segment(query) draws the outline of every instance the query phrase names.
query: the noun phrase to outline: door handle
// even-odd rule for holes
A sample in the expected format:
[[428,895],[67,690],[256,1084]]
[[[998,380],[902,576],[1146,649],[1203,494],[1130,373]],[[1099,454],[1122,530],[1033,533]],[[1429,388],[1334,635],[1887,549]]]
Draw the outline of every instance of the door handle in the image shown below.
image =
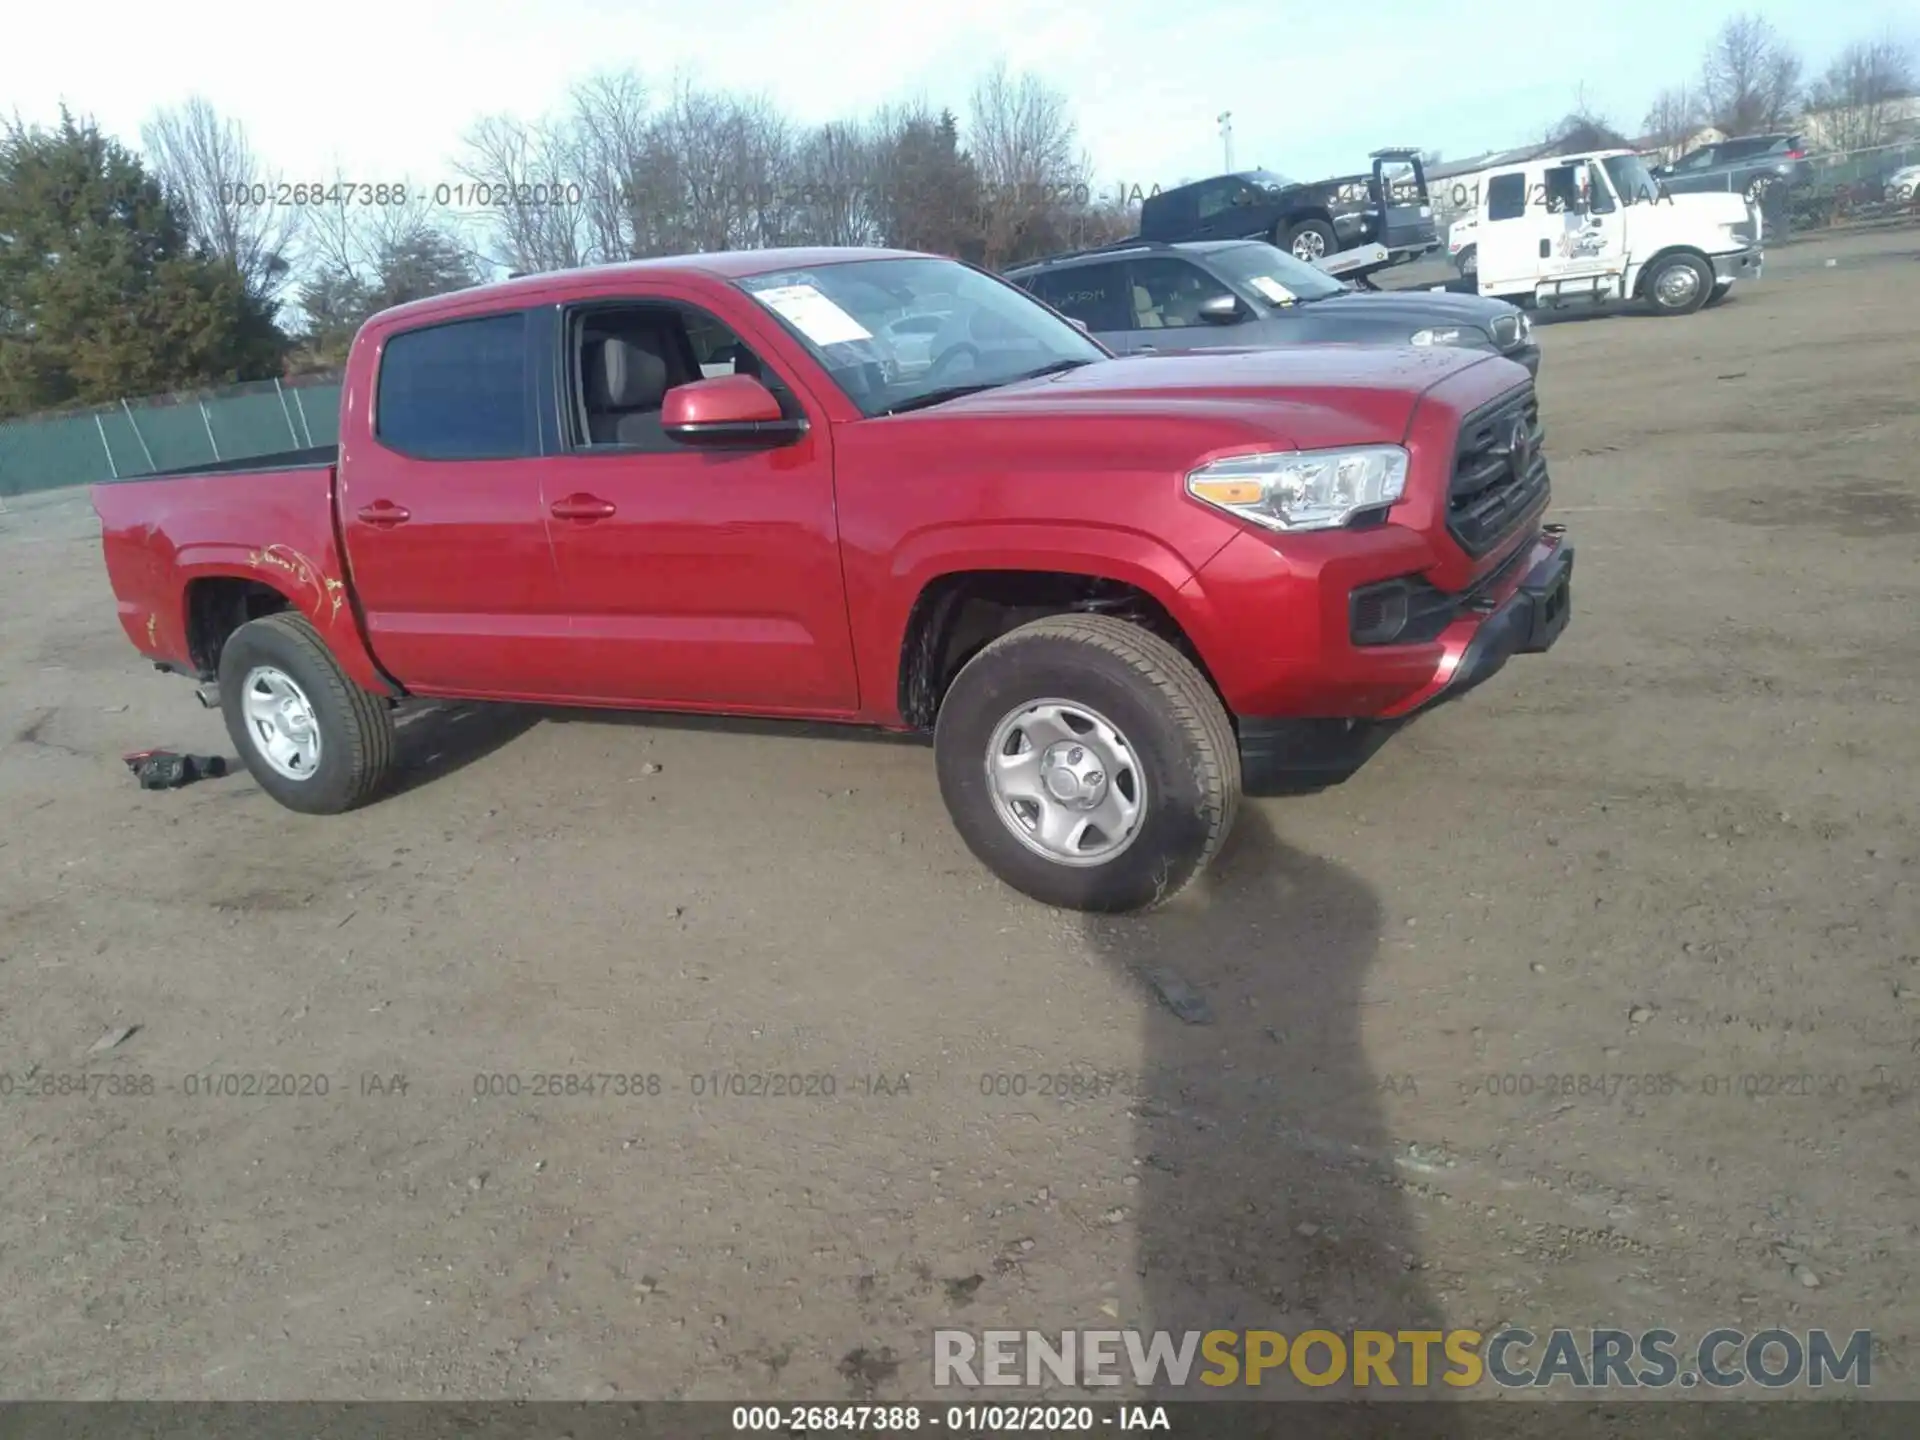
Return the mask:
[[555,518],[571,520],[589,521],[612,517],[616,512],[615,505],[599,497],[579,492],[554,502],[549,511]]
[[362,507],[356,512],[357,518],[364,523],[375,526],[386,527],[404,523],[410,519],[410,510],[383,499]]

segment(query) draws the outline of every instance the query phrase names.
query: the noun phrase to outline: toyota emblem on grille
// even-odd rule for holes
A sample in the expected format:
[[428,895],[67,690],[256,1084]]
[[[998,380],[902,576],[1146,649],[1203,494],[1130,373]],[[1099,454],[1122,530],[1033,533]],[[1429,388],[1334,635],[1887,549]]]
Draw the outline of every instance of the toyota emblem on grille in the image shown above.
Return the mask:
[[1530,428],[1524,418],[1518,418],[1513,423],[1508,439],[1507,450],[1513,475],[1524,478],[1531,466],[1532,454],[1532,437]]

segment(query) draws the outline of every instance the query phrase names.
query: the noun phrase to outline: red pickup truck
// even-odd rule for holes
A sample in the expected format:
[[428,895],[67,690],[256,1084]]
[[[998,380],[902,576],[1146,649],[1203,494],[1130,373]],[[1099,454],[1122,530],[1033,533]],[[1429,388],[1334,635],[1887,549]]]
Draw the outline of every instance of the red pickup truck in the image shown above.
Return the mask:
[[1244,788],[1258,793],[1315,764],[1327,736],[1369,732],[1477,685],[1514,654],[1547,649],[1568,621],[1572,549],[1543,518],[1550,491],[1536,398],[1526,370],[1505,359],[1463,351],[1317,348],[1116,359],[1068,320],[1008,282],[952,260],[889,250],[821,249],[706,255],[520,278],[399,307],[372,318],[355,339],[344,378],[338,448],[100,485],[92,492],[123,629],[158,667],[197,678],[261,787],[297,812],[339,813],[372,798],[394,763],[393,706],[412,696],[791,717],[931,733],[942,795],[968,847],[1007,883],[1047,903],[1089,910],[1144,909],[1178,892],[1221,848]]

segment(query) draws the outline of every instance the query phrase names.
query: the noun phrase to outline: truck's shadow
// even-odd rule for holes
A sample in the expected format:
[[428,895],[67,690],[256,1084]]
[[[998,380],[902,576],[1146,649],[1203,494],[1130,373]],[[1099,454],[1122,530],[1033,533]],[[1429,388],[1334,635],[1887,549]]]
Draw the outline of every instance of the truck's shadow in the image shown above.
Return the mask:
[[[1369,1067],[1361,1026],[1366,971],[1380,944],[1381,908],[1368,885],[1348,870],[1282,843],[1259,802],[1245,804],[1226,853],[1188,895],[1145,917],[1088,917],[1087,933],[1106,959],[1141,984],[1145,1014],[1136,1126],[1138,1268],[1150,1314],[1123,1323],[1173,1331],[1272,1329],[1294,1337],[1310,1329],[1442,1329],[1445,1321],[1425,1286],[1419,1242],[1396,1176],[1395,1147],[1383,1121],[1382,1098],[1394,1081]],[[1394,1359],[1398,1391],[1353,1390],[1350,1366],[1338,1385],[1309,1388],[1282,1370],[1268,1371],[1258,1389],[1186,1385],[1184,1398],[1416,1398],[1404,1349]],[[1182,1019],[1162,997],[1165,983],[1195,991],[1212,1015],[1204,1024]],[[1425,1406],[1419,1434],[1459,1434],[1460,1412],[1450,1406]],[[1328,1367],[1327,1350],[1309,1352],[1312,1372]],[[1436,1381],[1447,1367],[1436,1346],[1429,1377]]]
[[532,728],[543,717],[540,711],[531,707],[494,703],[443,701],[408,702],[394,717],[398,752],[394,776],[388,788],[388,796],[401,794],[439,780],[497,751]]

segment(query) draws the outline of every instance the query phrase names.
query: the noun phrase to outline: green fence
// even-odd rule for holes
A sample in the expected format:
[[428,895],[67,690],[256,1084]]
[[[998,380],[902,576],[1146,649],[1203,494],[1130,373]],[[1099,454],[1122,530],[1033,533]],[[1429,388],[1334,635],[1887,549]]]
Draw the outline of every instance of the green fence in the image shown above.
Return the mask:
[[340,385],[337,375],[246,383],[203,393],[154,397],[0,423],[0,495],[19,495],[42,490],[336,443]]

